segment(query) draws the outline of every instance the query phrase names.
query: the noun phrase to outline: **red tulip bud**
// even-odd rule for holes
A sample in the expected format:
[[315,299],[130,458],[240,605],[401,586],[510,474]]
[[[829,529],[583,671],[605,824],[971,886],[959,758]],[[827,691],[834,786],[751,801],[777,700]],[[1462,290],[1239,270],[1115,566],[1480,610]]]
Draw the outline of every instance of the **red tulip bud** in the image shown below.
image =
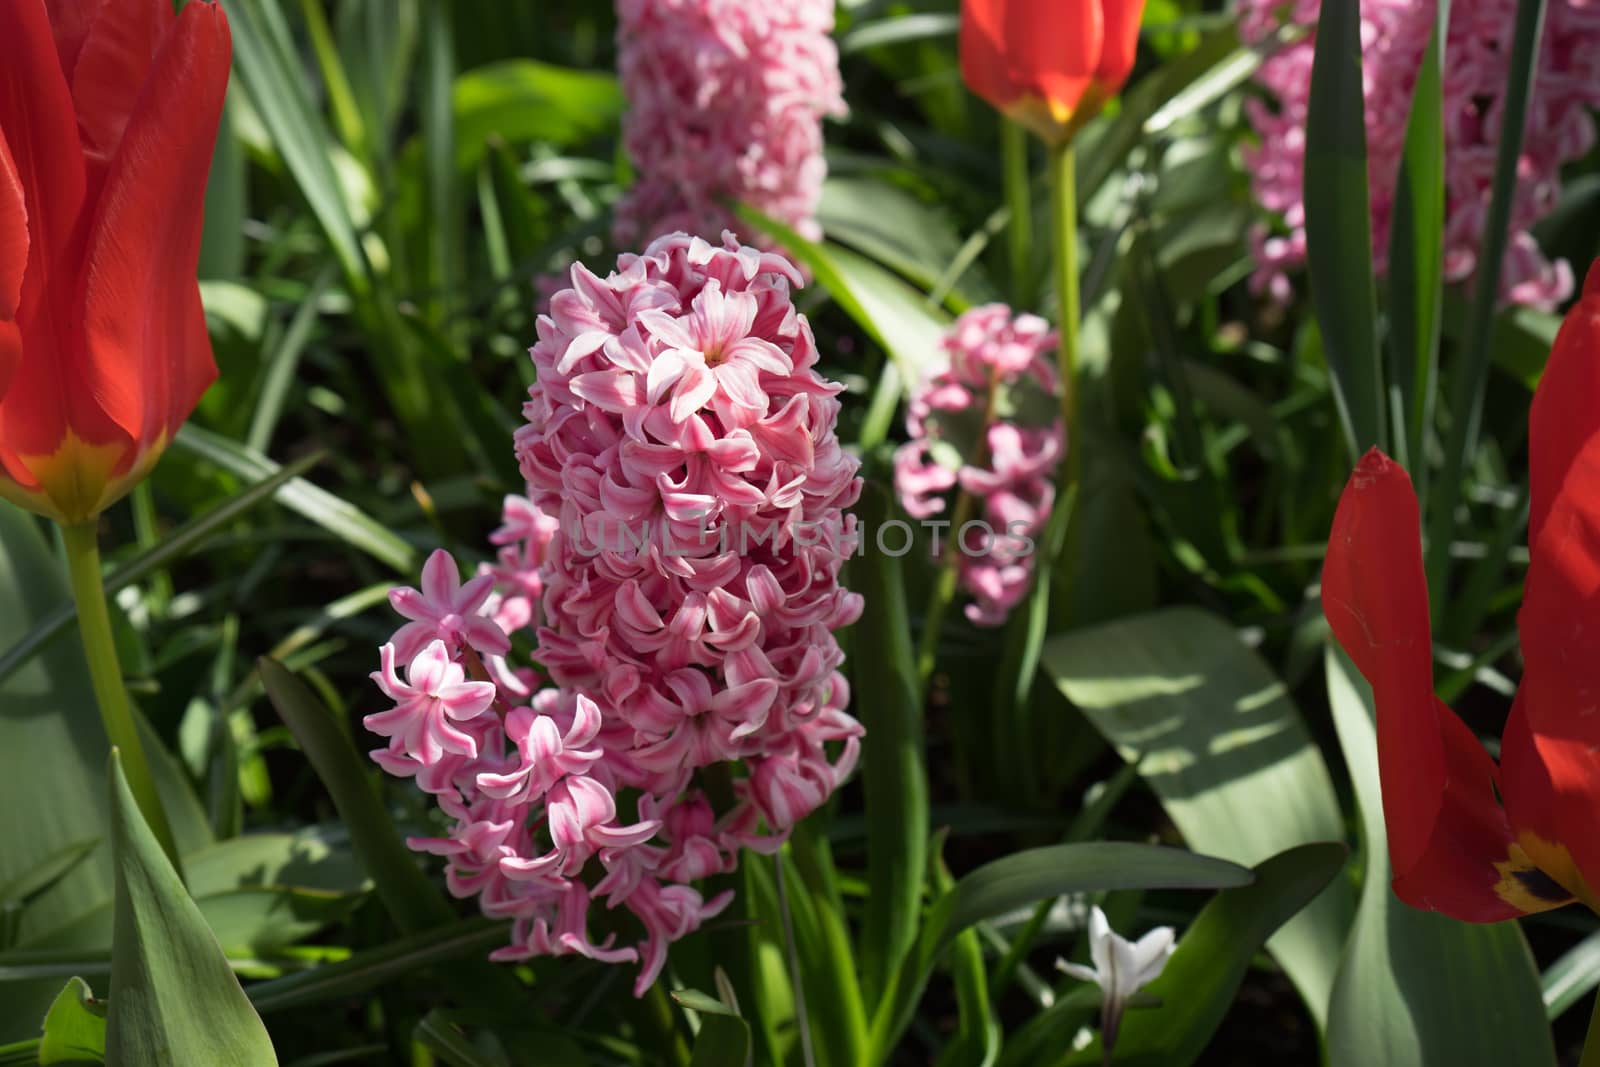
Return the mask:
[[1064,143],[1120,89],[1132,70],[1144,0],[961,0],[960,56],[963,78],[976,94],[1053,145]]
[[169,0],[5,0],[0,5],[0,496],[61,522],[81,522],[99,513],[143,478],[216,375],[196,279],[205,188],[229,73],[231,42],[222,8],[195,0],[175,15]]

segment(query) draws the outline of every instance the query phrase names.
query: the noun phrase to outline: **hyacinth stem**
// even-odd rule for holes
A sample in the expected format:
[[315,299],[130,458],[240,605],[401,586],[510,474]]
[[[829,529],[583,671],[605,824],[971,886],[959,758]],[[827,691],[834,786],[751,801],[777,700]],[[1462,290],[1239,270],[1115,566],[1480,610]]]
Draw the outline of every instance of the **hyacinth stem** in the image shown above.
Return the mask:
[[1579,1067],[1600,1067],[1600,993],[1597,993],[1594,1004]]
[[[958,588],[960,570],[961,530],[973,517],[978,502],[965,488],[959,488],[949,529],[950,535],[940,559],[939,571],[925,613],[916,663],[920,687],[925,693],[936,663],[938,648],[944,621]],[[993,421],[1000,390],[1000,383],[997,375],[991,382],[986,401],[981,433],[970,461],[972,465],[981,467],[988,462],[988,428]]]
[[91,521],[62,527],[72,593],[76,604],[80,632],[92,684],[109,744],[120,750],[122,766],[140,810],[174,867],[180,869],[178,852],[141,742],[119,663],[102,581],[97,522]]
[[1025,128],[1010,120],[1001,120],[1002,156],[1005,197],[1008,211],[1008,252],[1013,304],[1019,309],[1030,305],[1031,287],[1030,255],[1033,236],[1032,208],[1028,162],[1029,135]]

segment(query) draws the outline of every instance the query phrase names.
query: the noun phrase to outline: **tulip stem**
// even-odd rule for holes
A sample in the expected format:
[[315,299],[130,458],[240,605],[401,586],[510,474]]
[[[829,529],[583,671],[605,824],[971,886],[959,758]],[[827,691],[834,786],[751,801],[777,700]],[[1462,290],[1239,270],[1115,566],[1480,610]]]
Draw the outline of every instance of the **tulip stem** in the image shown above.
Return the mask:
[[77,617],[90,678],[108,740],[112,746],[120,750],[122,766],[140,810],[174,867],[180,869],[178,852],[142,744],[121,671],[105,597],[95,520],[62,526],[71,589],[77,608]]
[[1600,1067],[1600,993],[1597,993],[1579,1067]]
[[1005,195],[1008,212],[1008,251],[1013,304],[1020,310],[1030,305],[1038,292],[1031,276],[1030,266],[1033,235],[1031,194],[1028,160],[1029,136],[1025,128],[1013,121],[1002,119],[1002,158]]
[[[1070,439],[1079,437],[1076,417],[1078,385],[1079,281],[1075,157],[1073,145],[1069,142],[1051,150],[1049,179],[1052,214],[1052,233],[1058,291],[1058,321],[1059,335],[1058,360],[1064,428]],[[1062,490],[1070,490],[1076,483],[1080,465],[1080,450],[1074,441],[1069,446],[1066,459],[1066,477]]]

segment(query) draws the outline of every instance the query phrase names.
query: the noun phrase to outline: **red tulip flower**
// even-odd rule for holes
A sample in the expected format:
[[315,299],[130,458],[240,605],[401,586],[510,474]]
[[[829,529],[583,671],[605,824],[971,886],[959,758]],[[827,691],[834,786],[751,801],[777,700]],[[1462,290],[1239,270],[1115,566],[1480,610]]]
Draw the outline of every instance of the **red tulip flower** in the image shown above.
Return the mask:
[[1027,126],[1051,144],[1064,143],[1122,87],[1133,67],[1144,0],[961,0],[960,57],[963,77],[971,90],[1011,118]]
[[1418,505],[1406,472],[1375,449],[1362,460],[1343,493],[1330,537],[1323,583],[1324,612],[1336,636],[1374,689],[1383,798],[1396,895],[1411,905],[1475,922],[1497,921],[1579,900],[1600,911],[1600,867],[1600,269],[1591,270],[1584,295],[1559,332],[1530,414],[1530,563],[1518,622],[1525,668],[1503,737],[1499,767],[1467,726],[1434,695],[1429,610],[1419,539]]
[[196,279],[204,193],[229,72],[231,48],[228,25],[220,7],[196,0],[175,15],[170,0],[0,0],[0,496],[64,523],[84,522],[119,498],[144,476],[216,375]]

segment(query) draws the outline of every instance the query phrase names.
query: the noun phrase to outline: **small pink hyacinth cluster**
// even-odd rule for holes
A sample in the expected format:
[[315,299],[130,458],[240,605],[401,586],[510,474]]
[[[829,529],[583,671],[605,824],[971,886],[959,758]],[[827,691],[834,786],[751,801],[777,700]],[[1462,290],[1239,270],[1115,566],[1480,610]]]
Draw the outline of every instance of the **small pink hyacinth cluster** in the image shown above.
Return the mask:
[[[458,896],[477,896],[486,915],[513,918],[512,943],[493,955],[500,960],[567,954],[642,965],[635,992],[642,994],[662,971],[668,946],[723,910],[732,893],[705,899],[693,883],[734,870],[741,847],[770,853],[852,773],[863,728],[846,713],[849,695],[834,630],[858,618],[862,601],[839,586],[839,569],[856,542],[855,522],[843,514],[861,490],[856,465],[835,436],[839,388],[818,376],[812,331],[790,299],[799,274],[784,257],[741,246],[728,234],[720,247],[679,233],[659,239],[603,280],[579,264],[538,322],[537,376],[515,444],[529,497],[507,499],[496,560],[465,584],[443,551],[429,559],[420,590],[397,590],[391,603],[408,621],[382,651],[376,681],[395,706],[365,721],[390,742],[373,756],[387,771],[414,778],[454,823],[447,836],[410,843],[448,859],[447,885]],[[552,688],[516,659],[508,634],[531,631]],[[631,912],[642,938],[609,912]]]
[[910,397],[907,425],[910,439],[895,452],[895,486],[906,513],[923,521],[947,512],[947,495],[958,486],[978,502],[977,517],[955,532],[960,584],[973,598],[964,611],[979,626],[999,626],[1028,591],[1033,568],[1034,541],[1048,521],[1054,497],[1053,474],[1065,450],[1065,435],[1056,400],[1057,371],[1049,356],[1057,341],[1044,319],[1030,314],[1015,315],[1001,303],[971,309],[958,318],[942,341],[949,365],[923,382]]
[[742,202],[787,224],[811,240],[821,236],[814,218],[824,176],[822,118],[845,113],[833,28],[834,0],[618,0],[619,69],[628,107],[624,122],[625,145],[639,176],[617,209],[615,236],[620,244],[637,246],[660,234],[681,230],[709,237],[734,224],[727,202]]
[[[1600,104],[1600,5],[1589,0],[1550,0],[1526,127],[1501,288],[1504,301],[1548,309],[1569,297],[1574,285],[1569,264],[1545,259],[1529,230],[1558,201],[1561,165],[1587,154],[1596,138],[1590,109]],[[1463,281],[1474,273],[1491,196],[1516,0],[1459,0],[1451,6],[1443,81],[1447,208],[1445,272],[1449,281]],[[1252,237],[1257,267],[1251,285],[1285,303],[1293,295],[1288,274],[1305,264],[1304,196],[1305,133],[1315,40],[1311,34],[1267,57],[1256,76],[1276,101],[1249,100],[1247,112],[1261,142],[1244,153],[1258,202],[1282,216],[1286,232],[1273,234],[1261,227]],[[1360,0],[1366,125],[1375,264],[1385,270],[1393,202],[1412,95],[1437,8],[1433,0]],[[1290,23],[1315,28],[1320,0],[1239,0],[1240,32],[1246,42],[1259,43],[1275,31],[1284,10]]]

